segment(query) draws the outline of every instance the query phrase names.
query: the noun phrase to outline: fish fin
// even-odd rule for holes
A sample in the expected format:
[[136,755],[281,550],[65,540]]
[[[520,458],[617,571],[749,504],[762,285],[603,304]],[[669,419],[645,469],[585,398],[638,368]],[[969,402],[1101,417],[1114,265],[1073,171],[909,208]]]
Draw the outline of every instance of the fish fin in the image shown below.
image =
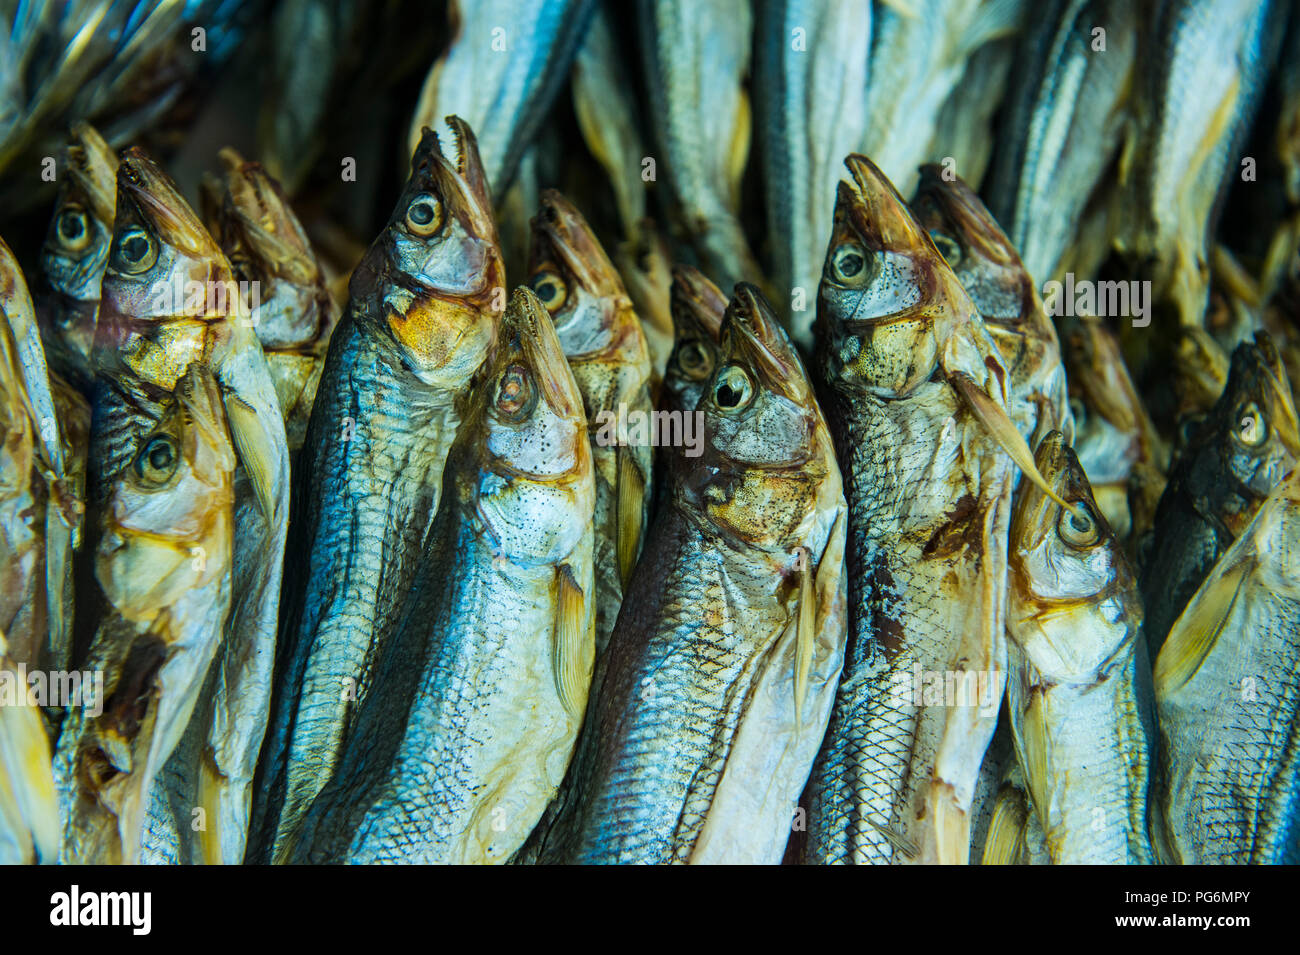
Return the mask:
[[949,379],[959,393],[963,397],[992,437],[1023,473],[1051,499],[1070,513],[1084,519],[1078,509],[1058,496],[1039,472],[1027,443],[1003,408],[999,405],[964,372],[956,371],[949,374]]
[[965,49],[972,52],[987,43],[1014,33],[1019,29],[1023,5],[1020,0],[991,0],[980,5],[962,37],[962,44]]
[[919,857],[920,851],[916,844],[909,840],[902,834],[887,826],[882,825],[867,817],[866,823],[881,835],[899,852],[911,861]]
[[630,448],[619,444],[616,448],[617,475],[616,504],[616,556],[621,585],[625,590],[630,580],[639,552],[644,524],[644,507],[646,484]]
[[260,416],[255,408],[234,393],[225,393],[224,398],[225,409],[230,425],[230,433],[239,455],[239,462],[243,464],[252,484],[257,501],[269,527],[277,526],[278,503],[274,488],[278,472],[279,455],[269,438]]
[[800,724],[809,681],[817,633],[816,619],[817,611],[813,580],[815,572],[808,548],[801,548],[795,565],[799,576],[797,599],[799,603],[796,622],[794,689],[796,726]]
[[223,865],[221,846],[222,801],[224,778],[213,762],[212,756],[205,748],[199,759],[197,791],[197,804],[203,809],[204,827],[199,834],[200,860],[207,865]]
[[739,209],[741,184],[751,146],[752,124],[752,113],[749,97],[743,89],[738,92],[738,99],[732,138],[727,156],[727,169],[730,203],[730,209],[735,210]]
[[1154,675],[1156,699],[1163,698],[1177,690],[1193,677],[1223,631],[1253,562],[1249,560],[1241,560],[1221,572],[1216,571],[1197,593],[1182,614],[1175,622],[1157,658]]
[[[58,860],[61,833],[48,739],[38,706],[0,706],[0,818],[30,833],[37,861],[48,863]],[[0,651],[5,646],[0,635]]]
[[1027,811],[1022,795],[1014,790],[1006,790],[997,797],[985,840],[982,858],[982,865],[1015,865],[1020,863],[1024,852]]
[[559,698],[567,712],[575,716],[581,713],[594,655],[594,631],[587,624],[587,599],[568,565],[561,565],[556,572],[556,617],[553,656],[554,677]]
[[969,863],[970,847],[970,816],[957,802],[956,794],[951,785],[941,780],[936,779],[931,781],[930,801],[933,813],[933,829],[936,840],[936,862],[941,865],[965,865]]

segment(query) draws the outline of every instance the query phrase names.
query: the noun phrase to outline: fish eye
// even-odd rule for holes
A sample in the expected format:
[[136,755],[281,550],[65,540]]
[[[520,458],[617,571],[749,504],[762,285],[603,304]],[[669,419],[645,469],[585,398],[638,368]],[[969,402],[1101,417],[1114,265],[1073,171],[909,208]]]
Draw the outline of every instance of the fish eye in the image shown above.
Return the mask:
[[156,486],[166,483],[175,471],[180,458],[175,441],[169,435],[159,434],[151,437],[137,455],[134,462],[134,468],[137,475],[146,484]]
[[937,249],[951,267],[958,264],[962,257],[962,250],[960,245],[951,237],[941,232],[931,231],[930,236]]
[[131,226],[119,234],[114,251],[112,264],[115,271],[126,274],[139,274],[149,269],[157,259],[158,250],[156,240],[147,230],[137,226]]
[[1058,521],[1058,531],[1062,539],[1072,547],[1085,548],[1093,546],[1100,539],[1100,526],[1087,505],[1081,502],[1072,502],[1079,513],[1075,513],[1062,509]]
[[563,279],[558,273],[549,270],[540,272],[532,279],[530,286],[539,299],[549,312],[553,313],[562,307],[567,298],[567,286]]
[[84,209],[77,205],[71,203],[59,213],[56,222],[56,234],[62,247],[73,252],[81,251],[88,245],[90,238],[88,218]]
[[517,419],[523,417],[533,406],[536,394],[531,373],[524,367],[515,363],[507,369],[498,381],[495,403],[496,412],[508,419]]
[[444,211],[441,199],[435,195],[428,193],[423,193],[414,197],[408,206],[405,222],[408,230],[419,236],[428,236],[434,234],[441,228],[444,218]]
[[830,257],[830,264],[833,277],[839,282],[846,283],[853,281],[864,273],[867,263],[863,249],[856,243],[846,242],[834,249]]
[[699,341],[689,341],[682,344],[678,349],[677,362],[682,372],[688,377],[695,380],[701,380],[707,377],[713,370],[713,359],[709,350]]
[[1256,448],[1264,444],[1268,437],[1268,425],[1255,402],[1250,402],[1242,407],[1237,414],[1238,427],[1235,432],[1237,438],[1242,445],[1249,448]]
[[753,397],[753,383],[748,373],[738,365],[730,365],[719,374],[713,393],[714,400],[718,407],[727,410],[737,410],[746,406]]

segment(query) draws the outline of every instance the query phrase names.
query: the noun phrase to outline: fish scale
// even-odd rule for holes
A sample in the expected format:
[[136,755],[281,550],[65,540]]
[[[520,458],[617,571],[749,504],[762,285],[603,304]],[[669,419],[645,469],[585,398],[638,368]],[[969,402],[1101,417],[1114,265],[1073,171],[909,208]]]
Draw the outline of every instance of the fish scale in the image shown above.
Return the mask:
[[[654,627],[660,634],[638,659],[620,655],[603,666],[602,692],[622,701],[651,696],[655,706],[596,714],[601,723],[588,735],[573,772],[578,779],[595,774],[601,784],[585,791],[578,812],[585,834],[555,845],[570,862],[683,862],[688,859],[710,805],[727,753],[724,743],[735,731],[753,683],[752,661],[771,646],[755,651],[727,613],[729,626],[712,625],[699,608],[734,602],[728,598],[728,582],[765,585],[771,578],[730,564],[700,532],[674,513],[664,524],[652,560],[660,562],[663,547],[673,555],[659,566],[642,564],[625,604],[629,630],[648,636]],[[746,625],[775,638],[785,624],[787,613],[773,601],[770,605],[746,605]],[[658,599],[645,604],[646,590],[665,580]]]

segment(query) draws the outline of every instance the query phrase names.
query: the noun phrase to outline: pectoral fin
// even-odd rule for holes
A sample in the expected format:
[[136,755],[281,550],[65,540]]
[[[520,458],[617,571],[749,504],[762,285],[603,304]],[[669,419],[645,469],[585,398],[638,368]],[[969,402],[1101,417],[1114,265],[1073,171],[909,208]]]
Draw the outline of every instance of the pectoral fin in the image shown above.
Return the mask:
[[965,372],[953,372],[949,379],[958,392],[963,397],[998,445],[1007,453],[1028,479],[1038,486],[1046,495],[1066,510],[1084,520],[1084,516],[1072,505],[1061,499],[1049,485],[1037,468],[1029,447],[1004,409],[991,398]]
[[1195,675],[1229,620],[1237,597],[1251,567],[1251,561],[1243,560],[1221,572],[1216,572],[1205,584],[1175,623],[1158,656],[1154,677],[1155,692],[1158,699],[1175,692]]
[[982,865],[1013,865],[1020,864],[1024,851],[1027,810],[1022,794],[1007,786],[998,795],[985,840],[982,859]]
[[631,449],[622,445],[616,447],[617,471],[616,514],[616,555],[621,584],[625,591],[638,556],[644,524],[644,501],[646,484]]
[[554,630],[553,667],[555,683],[558,695],[567,712],[575,716],[580,714],[584,706],[594,658],[594,630],[592,624],[594,617],[587,613],[587,597],[575,580],[571,568],[563,564],[556,572],[556,621]]
[[277,507],[278,499],[276,486],[281,464],[279,451],[271,440],[265,425],[255,408],[233,393],[225,393],[224,401],[232,438],[238,453],[239,459],[251,481],[258,504],[268,525],[273,527],[277,525]]

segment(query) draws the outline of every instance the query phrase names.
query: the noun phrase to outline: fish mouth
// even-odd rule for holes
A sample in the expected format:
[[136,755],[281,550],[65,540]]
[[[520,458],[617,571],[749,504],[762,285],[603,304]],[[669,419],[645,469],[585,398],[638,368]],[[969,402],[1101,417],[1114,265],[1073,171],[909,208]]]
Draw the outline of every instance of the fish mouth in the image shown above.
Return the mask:
[[546,253],[549,249],[580,286],[600,296],[624,293],[612,264],[596,239],[584,217],[558,190],[548,189],[541,194],[539,213],[530,221],[535,240],[530,262],[530,270],[534,270],[550,257]]
[[514,291],[502,320],[502,341],[508,341],[512,334],[517,335],[526,363],[533,373],[542,397],[553,412],[559,417],[569,419],[583,416],[582,401],[548,311],[533,291],[526,286],[519,286]]
[[859,235],[869,251],[914,251],[934,247],[928,235],[919,225],[893,184],[868,157],[853,152],[843,161],[851,176],[840,182],[836,205],[842,207],[849,223]]
[[128,199],[162,244],[171,246],[191,258],[202,259],[220,257],[220,251],[212,237],[185,200],[173,180],[139,147],[132,147],[125,152],[118,170],[118,200]]
[[277,184],[260,163],[248,161],[232,147],[225,147],[217,153],[226,171],[225,194],[251,252],[274,272],[297,284],[307,285],[314,282],[318,274],[315,258],[308,239],[289,207],[288,201]]
[[690,332],[698,332],[710,341],[716,342],[720,339],[723,317],[728,305],[726,298],[714,283],[695,267],[675,264],[672,268],[672,282],[670,290],[670,312],[673,320],[675,337],[679,340],[691,337]]
[[965,248],[998,265],[1023,270],[1019,255],[1005,233],[984,204],[961,178],[945,179],[939,164],[924,164],[920,170],[920,180],[912,207],[920,224],[928,230],[937,229],[951,236]]
[[95,218],[109,227],[113,224],[116,202],[116,184],[119,161],[117,155],[99,133],[90,124],[80,121],[72,124],[68,143],[65,149],[66,171],[73,188],[83,196]]
[[742,281],[736,285],[734,295],[726,310],[721,327],[722,357],[721,366],[738,360],[750,366],[765,386],[797,404],[809,401],[810,395],[802,365],[781,327],[771,306],[757,287]]
[[459,216],[475,236],[488,240],[494,245],[499,244],[489,185],[473,131],[467,123],[456,115],[450,115],[443,120],[452,132],[454,156],[450,161],[443,151],[438,134],[426,126],[411,158],[412,180],[430,180],[448,207],[448,213]]

